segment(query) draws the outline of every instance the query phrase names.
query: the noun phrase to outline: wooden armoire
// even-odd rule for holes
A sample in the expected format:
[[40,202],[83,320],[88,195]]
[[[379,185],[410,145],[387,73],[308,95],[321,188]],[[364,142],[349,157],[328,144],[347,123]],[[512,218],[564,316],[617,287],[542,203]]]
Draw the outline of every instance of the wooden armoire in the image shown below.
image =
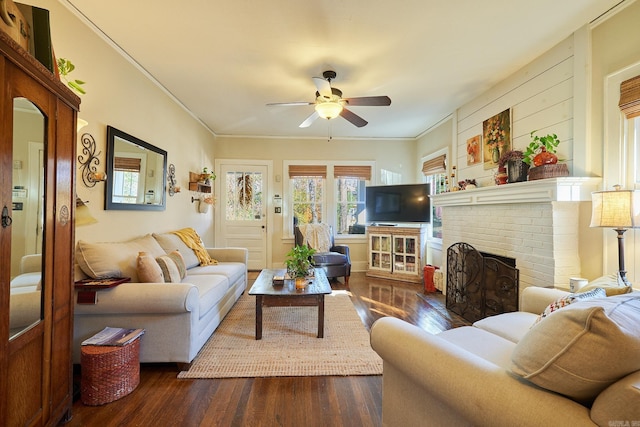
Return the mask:
[[[4,426],[42,426],[55,425],[71,415],[72,396],[73,260],[74,237],[76,124],[80,101],[59,79],[5,33],[0,31],[0,208],[2,215],[0,230],[0,423]],[[20,258],[40,253],[40,272],[36,272],[35,286],[16,289],[14,280],[19,274]],[[27,222],[30,218],[36,218],[32,225]]]

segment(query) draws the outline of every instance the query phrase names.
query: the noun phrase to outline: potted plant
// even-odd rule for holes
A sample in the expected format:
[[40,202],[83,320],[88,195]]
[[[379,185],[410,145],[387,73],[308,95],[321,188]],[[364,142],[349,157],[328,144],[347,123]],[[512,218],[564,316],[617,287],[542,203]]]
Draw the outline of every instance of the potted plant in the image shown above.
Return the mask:
[[533,135],[538,131],[533,130],[530,134],[532,140],[524,152],[523,161],[530,166],[540,166],[544,164],[553,164],[557,163],[556,150],[560,142],[556,134],[548,134],[544,136]]
[[511,183],[518,182],[522,182],[527,180],[527,174],[529,166],[524,160],[524,153],[520,150],[509,150],[502,155],[498,163],[499,167],[503,167],[506,169],[507,177],[507,182]]
[[306,281],[306,277],[310,275],[310,271],[312,268],[311,257],[315,254],[316,250],[306,245],[296,245],[286,254],[287,258],[285,261],[288,275],[295,280],[296,288],[304,288]]
[[524,162],[530,166],[527,179],[532,180],[569,176],[568,166],[564,163],[558,163],[558,158],[556,154],[556,150],[560,142],[556,134],[548,134],[544,136],[540,136],[534,135],[536,131],[530,133],[532,140],[527,148],[524,152]]
[[210,172],[207,167],[204,167],[200,176],[201,181],[208,185],[210,185],[212,181],[216,180],[216,174],[212,171]]

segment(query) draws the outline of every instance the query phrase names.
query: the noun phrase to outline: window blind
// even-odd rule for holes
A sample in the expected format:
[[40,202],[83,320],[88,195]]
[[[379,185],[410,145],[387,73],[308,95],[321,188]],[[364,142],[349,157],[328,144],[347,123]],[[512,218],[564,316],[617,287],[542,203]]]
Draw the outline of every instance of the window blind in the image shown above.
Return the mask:
[[352,178],[359,178],[363,180],[371,180],[371,166],[338,166],[337,164],[334,168],[334,176],[337,178],[343,178],[347,177]]
[[326,178],[327,173],[327,169],[326,165],[289,165],[289,178],[300,177],[319,177]]
[[141,166],[141,159],[137,158],[115,157],[114,160],[114,170],[120,171],[133,172],[140,172]]
[[640,76],[636,76],[621,83],[620,90],[620,98],[619,107],[628,119],[640,116]]
[[446,155],[442,155],[426,161],[423,164],[422,171],[425,176],[446,173]]

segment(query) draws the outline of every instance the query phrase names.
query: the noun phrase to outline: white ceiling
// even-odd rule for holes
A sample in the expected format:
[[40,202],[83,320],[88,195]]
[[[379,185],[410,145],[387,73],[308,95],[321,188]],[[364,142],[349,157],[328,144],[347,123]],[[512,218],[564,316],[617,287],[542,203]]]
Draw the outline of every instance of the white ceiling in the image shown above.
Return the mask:
[[217,135],[300,137],[327,137],[330,124],[321,118],[304,130],[297,126],[314,111],[312,106],[266,107],[269,102],[314,101],[316,89],[311,79],[327,69],[335,70],[338,76],[331,84],[342,90],[345,97],[388,95],[393,103],[387,107],[349,107],[370,123],[359,129],[340,117],[330,121],[333,137],[394,138],[415,138],[464,104],[523,66],[617,4],[621,0],[398,0],[188,0],[178,1],[156,0],[62,0],[90,21],[131,57]]

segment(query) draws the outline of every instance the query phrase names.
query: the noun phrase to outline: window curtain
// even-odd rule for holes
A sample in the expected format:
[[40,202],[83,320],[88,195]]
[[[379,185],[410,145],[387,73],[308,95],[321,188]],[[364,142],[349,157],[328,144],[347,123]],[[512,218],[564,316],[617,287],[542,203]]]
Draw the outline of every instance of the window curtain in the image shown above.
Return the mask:
[[289,165],[289,178],[302,177],[317,177],[326,178],[327,173],[327,169],[326,165]]
[[334,176],[337,178],[358,178],[362,180],[371,180],[371,166],[334,166]]
[[446,173],[446,155],[442,155],[429,160],[428,160],[423,163],[422,171],[425,176],[437,174],[441,174]]
[[621,95],[620,98],[619,106],[621,110],[625,115],[627,119],[629,119],[640,116],[640,75],[635,77],[621,83],[620,90]]
[[118,171],[131,172],[140,172],[141,168],[141,159],[137,158],[115,157],[114,160],[114,170]]

